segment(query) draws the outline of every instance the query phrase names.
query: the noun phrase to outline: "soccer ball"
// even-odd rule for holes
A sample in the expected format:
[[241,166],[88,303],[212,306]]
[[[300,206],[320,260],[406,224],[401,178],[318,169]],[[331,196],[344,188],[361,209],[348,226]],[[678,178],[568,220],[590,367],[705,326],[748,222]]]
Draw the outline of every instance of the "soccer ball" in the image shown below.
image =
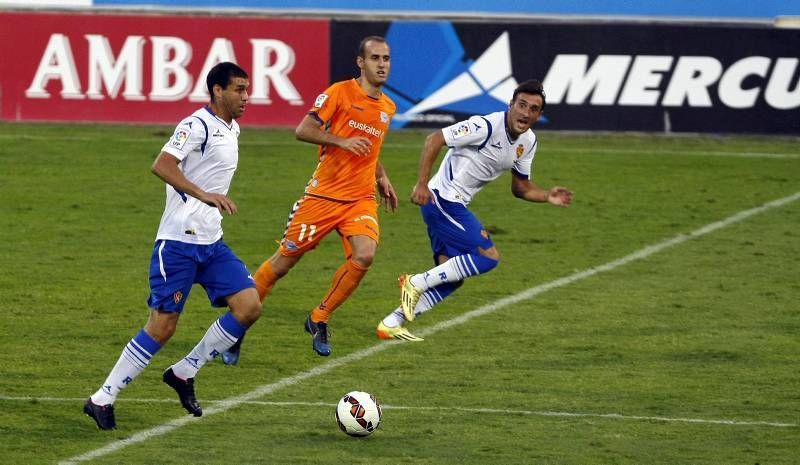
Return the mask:
[[338,403],[335,414],[336,421],[340,429],[347,434],[351,436],[367,436],[376,430],[380,423],[382,416],[382,411],[379,403],[375,397],[369,393],[358,391],[353,391],[344,395]]

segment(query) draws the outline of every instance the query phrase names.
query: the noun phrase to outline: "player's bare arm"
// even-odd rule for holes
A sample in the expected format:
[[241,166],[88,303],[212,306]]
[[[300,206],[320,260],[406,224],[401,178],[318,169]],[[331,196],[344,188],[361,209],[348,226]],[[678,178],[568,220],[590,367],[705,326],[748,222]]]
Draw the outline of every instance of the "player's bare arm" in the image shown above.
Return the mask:
[[512,192],[515,197],[532,202],[546,202],[559,207],[566,207],[571,203],[573,195],[572,191],[564,187],[556,186],[549,189],[545,189],[537,185],[530,180],[512,176]]
[[413,203],[421,206],[427,204],[432,196],[428,186],[433,165],[437,158],[442,148],[446,145],[442,132],[437,130],[427,136],[420,156],[420,160],[418,172],[418,180],[412,191],[411,200]]
[[178,167],[180,160],[170,154],[165,152],[161,152],[152,165],[151,170],[158,177],[178,190],[220,210],[220,212],[226,212],[231,215],[236,213],[237,208],[234,202],[226,196],[221,194],[205,192],[186,178]]
[[377,164],[375,173],[377,189],[381,198],[381,202],[386,211],[395,211],[398,207],[398,198],[385,169],[379,161]]
[[318,145],[329,145],[339,147],[351,152],[358,156],[363,156],[368,155],[372,146],[372,142],[367,137],[361,137],[343,138],[331,133],[324,131],[318,120],[307,114],[295,130],[296,139],[302,141]]

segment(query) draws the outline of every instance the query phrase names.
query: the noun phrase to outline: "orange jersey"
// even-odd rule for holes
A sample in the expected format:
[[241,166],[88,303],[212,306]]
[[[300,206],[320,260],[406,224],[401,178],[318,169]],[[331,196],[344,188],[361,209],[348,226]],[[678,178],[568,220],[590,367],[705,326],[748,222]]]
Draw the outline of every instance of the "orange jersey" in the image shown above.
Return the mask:
[[396,104],[383,93],[378,99],[368,96],[355,79],[335,83],[318,96],[313,107],[309,110],[309,114],[315,117],[325,126],[325,130],[340,137],[347,138],[360,136],[368,138],[372,143],[369,154],[361,156],[337,147],[324,145],[319,148],[319,163],[306,188],[306,193],[344,201],[375,198],[375,172],[381,147],[392,117],[396,110]]

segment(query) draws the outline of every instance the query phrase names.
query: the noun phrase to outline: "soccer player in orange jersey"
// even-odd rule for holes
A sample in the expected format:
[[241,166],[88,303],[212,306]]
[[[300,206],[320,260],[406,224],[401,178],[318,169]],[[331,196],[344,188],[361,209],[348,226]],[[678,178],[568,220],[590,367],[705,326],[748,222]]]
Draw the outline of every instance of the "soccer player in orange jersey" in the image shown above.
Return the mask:
[[[312,310],[305,323],[305,330],[311,334],[313,351],[322,356],[331,355],[327,326],[330,316],[355,290],[372,263],[379,239],[379,226],[377,218],[376,186],[386,208],[396,209],[398,200],[392,184],[378,158],[381,146],[396,108],[395,103],[381,91],[390,71],[390,49],[384,38],[370,35],[361,41],[356,62],[360,70],[360,77],[335,83],[318,96],[313,106],[297,127],[295,133],[298,140],[318,145],[319,163],[307,185],[304,195],[295,203],[278,250],[260,266],[255,276],[256,287],[262,302],[269,293],[277,280],[286,275],[305,253],[314,249],[327,234],[335,230],[341,237],[346,259],[334,274],[331,285],[317,306]],[[222,357],[227,364],[236,364],[241,341]]]

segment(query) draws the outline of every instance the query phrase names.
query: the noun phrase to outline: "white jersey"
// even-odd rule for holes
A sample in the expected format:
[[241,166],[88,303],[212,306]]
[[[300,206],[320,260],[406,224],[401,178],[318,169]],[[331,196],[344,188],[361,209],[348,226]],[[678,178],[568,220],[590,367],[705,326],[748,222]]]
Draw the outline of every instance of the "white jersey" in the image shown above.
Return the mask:
[[450,147],[441,163],[438,171],[428,183],[429,190],[437,189],[441,197],[447,200],[468,205],[476,194],[489,182],[497,178],[505,171],[513,170],[516,175],[530,179],[532,163],[534,158],[537,142],[535,134],[529,129],[515,140],[511,139],[506,129],[506,112],[497,112],[482,116],[473,116],[466,120],[441,129],[446,143]]
[[[221,194],[227,194],[238,163],[238,138],[241,131],[238,124],[234,119],[230,125],[212,113],[211,108],[205,107],[198,110],[180,122],[173,135],[161,150],[174,156],[180,160],[179,168],[187,179],[206,192]],[[218,209],[177,190],[171,184],[166,184],[166,205],[159,227],[156,239],[174,240],[194,244],[212,244],[222,237],[222,216]]]

